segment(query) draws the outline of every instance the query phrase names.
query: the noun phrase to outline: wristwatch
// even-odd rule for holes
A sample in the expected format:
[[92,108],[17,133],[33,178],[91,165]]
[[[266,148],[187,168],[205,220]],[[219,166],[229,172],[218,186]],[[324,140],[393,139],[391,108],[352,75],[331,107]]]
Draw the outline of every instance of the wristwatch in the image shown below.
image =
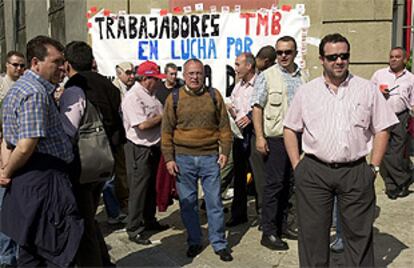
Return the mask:
[[376,175],[378,174],[380,170],[379,166],[376,166],[372,164],[369,165],[373,173]]

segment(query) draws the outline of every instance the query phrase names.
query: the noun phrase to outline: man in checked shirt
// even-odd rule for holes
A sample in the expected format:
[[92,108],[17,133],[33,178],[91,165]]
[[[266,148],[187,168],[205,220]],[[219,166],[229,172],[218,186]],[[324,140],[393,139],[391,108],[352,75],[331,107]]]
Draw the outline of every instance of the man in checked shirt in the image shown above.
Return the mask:
[[276,45],[277,64],[270,67],[258,75],[254,85],[254,91],[252,95],[251,102],[254,128],[256,140],[256,150],[262,155],[264,164],[265,176],[263,184],[262,215],[261,221],[263,233],[260,243],[265,247],[274,250],[286,250],[289,248],[287,243],[281,239],[281,237],[293,240],[297,240],[297,232],[288,227],[287,220],[289,190],[291,175],[291,168],[284,144],[283,139],[283,120],[292,99],[298,87],[306,81],[306,77],[301,70],[294,62],[297,52],[297,47],[295,39],[290,36],[283,36],[277,40]]
[[38,267],[50,266],[67,267],[71,265],[83,232],[83,222],[79,216],[75,199],[73,195],[68,174],[68,165],[74,158],[71,142],[64,132],[57,108],[53,96],[54,91],[62,76],[64,59],[63,54],[63,46],[57,41],[45,36],[37,36],[29,41],[27,45],[27,59],[30,69],[14,83],[4,100],[3,121],[4,141],[8,148],[3,147],[1,153],[3,162],[0,171],[0,186],[7,187],[1,212],[1,231],[7,235],[19,245],[17,266]]
[[[386,129],[399,122],[393,112],[387,107],[385,100],[369,81],[353,75],[348,70],[350,54],[350,45],[347,39],[339,34],[330,34],[323,38],[319,47],[320,60],[324,71],[322,75],[299,88],[290,106],[284,121],[284,135],[286,148],[293,167],[296,185],[299,237],[299,258],[301,267],[329,267],[329,245],[333,200],[336,194],[340,216],[343,227],[345,267],[374,267],[373,236],[373,224],[375,216],[375,196],[374,181],[378,171],[378,167],[385,152],[389,135]],[[302,148],[305,153],[304,159],[300,160],[297,139],[297,132],[302,132]],[[367,164],[365,157],[372,150],[371,164]]]

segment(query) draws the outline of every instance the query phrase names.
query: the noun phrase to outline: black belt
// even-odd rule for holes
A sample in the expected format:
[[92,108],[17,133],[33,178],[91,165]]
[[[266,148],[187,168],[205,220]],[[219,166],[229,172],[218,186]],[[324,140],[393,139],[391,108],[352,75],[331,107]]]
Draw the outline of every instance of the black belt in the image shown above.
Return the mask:
[[137,144],[129,140],[127,140],[127,143],[129,143],[136,147],[148,149],[157,148],[155,149],[160,149],[160,147],[159,143],[154,145],[149,146]]
[[316,161],[317,162],[327,166],[334,169],[338,168],[347,167],[352,167],[360,164],[367,161],[366,160],[365,157],[363,157],[357,160],[349,162],[335,163],[328,163],[321,160],[314,155],[312,154],[305,154],[305,156]]
[[396,115],[397,117],[404,114],[405,113],[409,112],[409,109],[407,109],[402,111],[398,113],[396,113]]

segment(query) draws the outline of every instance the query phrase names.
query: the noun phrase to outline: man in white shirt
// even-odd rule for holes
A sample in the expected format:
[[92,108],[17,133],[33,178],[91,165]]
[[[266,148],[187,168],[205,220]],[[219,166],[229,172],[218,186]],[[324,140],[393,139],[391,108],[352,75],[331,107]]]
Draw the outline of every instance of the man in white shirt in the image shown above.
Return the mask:
[[407,127],[410,111],[414,105],[414,75],[405,68],[407,61],[406,53],[404,49],[400,47],[396,47],[391,49],[389,57],[389,67],[381,69],[375,72],[371,80],[375,84],[375,88],[383,93],[387,101],[387,105],[389,106],[399,119],[399,123],[390,128],[390,137],[387,149],[382,163],[380,167],[380,172],[385,184],[386,192],[387,196],[391,199],[395,199],[399,197],[406,197],[409,193],[408,188],[411,182],[411,175],[407,164],[409,160],[403,155],[407,146],[408,136]]

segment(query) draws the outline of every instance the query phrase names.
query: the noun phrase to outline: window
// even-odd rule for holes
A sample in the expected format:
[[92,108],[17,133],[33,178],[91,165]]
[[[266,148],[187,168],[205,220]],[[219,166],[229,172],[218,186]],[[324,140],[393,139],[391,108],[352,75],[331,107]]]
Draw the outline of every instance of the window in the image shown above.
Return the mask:
[[51,37],[56,39],[62,43],[62,44],[66,44],[65,25],[65,24],[64,1],[65,0],[49,0],[49,8],[48,12],[49,18],[49,25],[50,33]]

